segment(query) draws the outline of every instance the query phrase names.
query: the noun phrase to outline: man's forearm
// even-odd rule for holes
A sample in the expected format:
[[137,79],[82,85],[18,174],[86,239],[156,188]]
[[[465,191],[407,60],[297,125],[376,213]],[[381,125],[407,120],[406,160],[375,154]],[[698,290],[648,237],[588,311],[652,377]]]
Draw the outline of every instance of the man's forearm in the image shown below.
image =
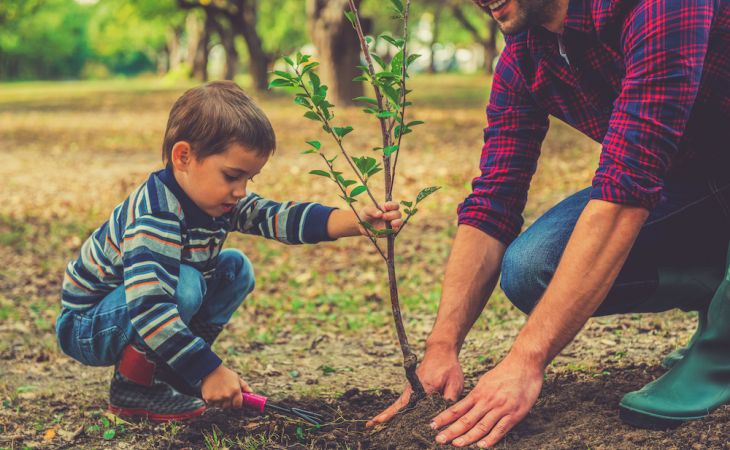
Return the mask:
[[619,273],[648,214],[646,209],[615,204],[593,199],[587,205],[579,219],[564,252],[553,279],[516,340],[510,353],[527,361],[541,364],[543,368],[573,339],[605,298]]
[[427,348],[442,347],[458,352],[467,334],[483,309],[496,284],[505,247],[500,241],[471,226],[461,225],[458,229],[449,258],[443,283],[441,300],[436,321],[427,342]]

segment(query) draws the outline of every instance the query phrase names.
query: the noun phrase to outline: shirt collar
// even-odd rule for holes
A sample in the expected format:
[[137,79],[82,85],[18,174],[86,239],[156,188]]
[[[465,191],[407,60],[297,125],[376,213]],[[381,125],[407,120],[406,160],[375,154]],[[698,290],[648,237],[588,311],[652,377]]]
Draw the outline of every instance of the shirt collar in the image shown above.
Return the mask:
[[163,170],[156,172],[158,177],[180,202],[185,218],[186,224],[191,227],[210,225],[215,219],[206,213],[191,200],[181,187],[175,178],[171,167],[168,167]]

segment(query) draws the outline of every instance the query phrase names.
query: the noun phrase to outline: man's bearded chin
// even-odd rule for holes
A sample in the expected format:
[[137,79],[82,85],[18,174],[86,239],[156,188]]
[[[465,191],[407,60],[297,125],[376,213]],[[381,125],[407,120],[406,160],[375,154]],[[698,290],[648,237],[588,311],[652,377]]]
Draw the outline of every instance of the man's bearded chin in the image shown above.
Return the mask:
[[[513,14],[509,18],[507,22],[496,21],[501,31],[506,35],[513,35],[518,34],[533,26],[539,26],[550,21],[558,9],[558,0],[507,0],[514,3],[512,10]],[[487,5],[494,0],[473,0],[474,4],[488,14],[494,20],[492,13]]]

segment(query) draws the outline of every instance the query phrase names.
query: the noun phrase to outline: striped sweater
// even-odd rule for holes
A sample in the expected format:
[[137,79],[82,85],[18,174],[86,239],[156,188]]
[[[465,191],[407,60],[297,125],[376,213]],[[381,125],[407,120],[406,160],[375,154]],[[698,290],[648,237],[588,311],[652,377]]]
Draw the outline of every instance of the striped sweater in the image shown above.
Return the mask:
[[325,228],[332,209],[315,203],[277,203],[251,193],[237,204],[231,212],[216,218],[207,215],[191,201],[175,180],[170,169],[154,173],[113,210],[108,220],[92,234],[82,246],[79,257],[67,266],[62,289],[62,307],[71,312],[82,312],[94,307],[112,290],[124,284],[129,315],[133,326],[146,345],[191,384],[199,381],[219,365],[221,360],[202,339],[193,335],[181,319],[174,299],[181,263],[197,268],[207,280],[215,270],[218,255],[229,232],[234,231],[257,235],[289,244],[314,243],[330,239]]

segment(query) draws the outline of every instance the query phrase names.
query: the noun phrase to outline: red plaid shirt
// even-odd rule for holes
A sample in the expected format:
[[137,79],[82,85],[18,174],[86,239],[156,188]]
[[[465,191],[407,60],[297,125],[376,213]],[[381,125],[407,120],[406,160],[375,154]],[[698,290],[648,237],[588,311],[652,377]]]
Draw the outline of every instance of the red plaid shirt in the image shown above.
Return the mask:
[[459,223],[471,225],[508,244],[518,235],[523,222],[522,215],[531,178],[536,168],[541,145],[548,128],[548,114],[559,118],[603,145],[599,165],[593,180],[591,198],[651,209],[660,199],[664,179],[670,172],[695,163],[728,167],[730,158],[730,0],[571,0],[562,38],[564,57],[560,54],[559,36],[539,26],[506,39],[507,43],[497,66],[487,112],[488,125],[484,132],[485,141],[481,156],[481,175],[473,180],[473,191],[458,208]]

